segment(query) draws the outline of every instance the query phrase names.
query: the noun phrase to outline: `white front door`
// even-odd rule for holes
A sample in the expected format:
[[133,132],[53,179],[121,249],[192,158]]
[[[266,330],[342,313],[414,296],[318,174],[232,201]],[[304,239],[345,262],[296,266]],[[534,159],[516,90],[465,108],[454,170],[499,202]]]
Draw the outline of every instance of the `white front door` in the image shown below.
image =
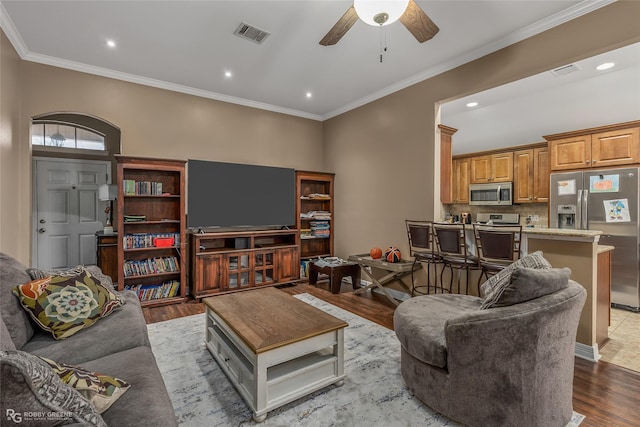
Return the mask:
[[98,200],[98,186],[109,182],[110,162],[93,161],[73,159],[34,159],[34,249],[34,266],[43,269],[55,269],[70,268],[78,264],[89,265],[96,263],[96,243],[95,232],[103,228],[102,221],[106,219],[104,211],[106,204]]

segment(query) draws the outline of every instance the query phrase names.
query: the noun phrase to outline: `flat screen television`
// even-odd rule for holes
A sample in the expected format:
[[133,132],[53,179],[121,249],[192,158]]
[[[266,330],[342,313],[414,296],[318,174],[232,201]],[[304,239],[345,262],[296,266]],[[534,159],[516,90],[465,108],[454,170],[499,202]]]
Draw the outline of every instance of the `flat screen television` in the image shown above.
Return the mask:
[[187,226],[191,229],[202,229],[236,227],[269,228],[295,225],[295,169],[197,160],[189,159],[187,165]]

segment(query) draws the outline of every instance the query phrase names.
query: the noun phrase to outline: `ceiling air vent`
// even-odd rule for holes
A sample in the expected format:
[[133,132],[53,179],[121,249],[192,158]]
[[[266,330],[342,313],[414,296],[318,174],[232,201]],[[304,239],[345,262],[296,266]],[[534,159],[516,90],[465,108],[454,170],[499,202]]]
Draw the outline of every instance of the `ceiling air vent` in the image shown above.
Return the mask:
[[254,42],[260,44],[271,34],[266,31],[245,23],[242,21],[235,31],[234,34],[240,37]]
[[551,71],[557,77],[569,74],[576,71],[580,70],[579,66],[576,64],[570,64],[555,69]]

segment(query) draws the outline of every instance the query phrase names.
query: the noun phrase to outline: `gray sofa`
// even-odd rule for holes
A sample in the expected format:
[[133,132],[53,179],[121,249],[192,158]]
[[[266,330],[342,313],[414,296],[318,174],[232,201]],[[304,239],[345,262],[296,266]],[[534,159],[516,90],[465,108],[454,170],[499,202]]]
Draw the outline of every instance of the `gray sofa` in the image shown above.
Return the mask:
[[394,326],[401,345],[401,372],[407,386],[414,395],[433,409],[450,418],[470,426],[520,426],[561,427],[566,425],[572,417],[572,399],[575,340],[579,317],[586,298],[586,291],[581,285],[565,278],[565,284],[552,293],[519,303],[481,310],[482,298],[466,295],[441,294],[416,297],[401,303],[394,314]]
[[[31,281],[25,266],[10,256],[0,253],[0,350],[19,350],[67,364],[79,366],[91,371],[118,377],[131,385],[127,392],[101,415],[108,426],[177,426],[175,414],[163,380],[150,347],[145,321],[137,296],[131,291],[120,292],[126,301],[125,305],[91,326],[64,340],[55,340],[49,332],[42,331],[25,312],[11,290],[16,286]],[[27,383],[21,388],[12,387],[10,392],[9,383],[15,385],[20,382],[10,376],[12,371],[3,364],[1,391],[3,402],[20,402],[15,393],[24,393],[24,402],[31,393]],[[96,267],[88,267],[89,271],[111,287],[111,280]]]

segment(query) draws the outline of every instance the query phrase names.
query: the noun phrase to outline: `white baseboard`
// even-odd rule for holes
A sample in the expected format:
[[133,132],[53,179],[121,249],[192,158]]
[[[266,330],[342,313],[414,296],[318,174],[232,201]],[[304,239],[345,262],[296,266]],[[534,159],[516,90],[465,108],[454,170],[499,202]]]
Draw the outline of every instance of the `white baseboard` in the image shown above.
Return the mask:
[[601,357],[599,353],[598,344],[596,343],[591,346],[584,344],[576,342],[575,345],[575,356],[584,359],[594,362],[597,362]]

